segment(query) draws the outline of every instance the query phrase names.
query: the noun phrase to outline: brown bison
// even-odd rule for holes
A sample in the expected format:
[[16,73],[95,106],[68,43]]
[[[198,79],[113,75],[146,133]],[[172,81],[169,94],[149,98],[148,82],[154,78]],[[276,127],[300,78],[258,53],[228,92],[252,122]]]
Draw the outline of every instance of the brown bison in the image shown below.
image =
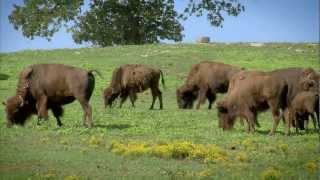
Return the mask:
[[142,92],[149,88],[151,89],[152,97],[153,99],[151,104],[150,109],[153,109],[157,96],[160,104],[160,109],[164,108],[163,107],[162,97],[162,93],[159,88],[159,81],[161,75],[161,81],[164,87],[164,80],[162,71],[158,69],[155,69],[145,65],[135,64],[128,64],[115,69],[113,72],[111,83],[103,92],[104,100],[105,107],[111,107],[115,99],[120,96],[121,99],[120,104],[120,108],[127,98],[129,96],[131,102],[133,107],[135,106],[134,104],[137,98],[137,93]]
[[91,96],[94,89],[95,80],[92,71],[87,71],[73,67],[59,64],[39,64],[35,65],[31,65],[23,70],[20,75],[15,96],[11,97],[4,103],[7,119],[7,126],[10,127],[14,124],[18,124],[23,125],[28,118],[33,114],[38,114],[38,125],[40,120],[48,118],[48,109],[51,109],[57,121],[58,126],[62,125],[60,118],[63,114],[62,105],[68,104],[77,99],[80,103],[84,112],[84,125],[90,127],[92,126],[92,111],[89,102]]
[[319,127],[319,94],[316,93],[311,91],[304,91],[299,93],[298,93],[293,100],[291,104],[290,111],[291,119],[296,125],[296,132],[298,132],[298,127],[301,127],[301,129],[304,129],[304,123],[306,120],[308,124],[309,115],[312,118],[315,129],[316,129],[316,119],[314,115],[315,114],[316,114],[318,125]]
[[273,126],[270,132],[271,136],[275,131],[281,117],[281,109],[286,117],[285,119],[286,125],[285,133],[288,134],[289,132],[290,121],[288,115],[288,107],[297,93],[301,91],[299,84],[300,79],[314,71],[312,69],[294,68],[290,68],[286,69],[282,69],[269,72],[241,72],[235,75],[231,80],[227,95],[224,100],[217,103],[219,122],[219,126],[224,129],[228,129],[232,128],[236,117],[242,117],[246,119],[248,123],[248,132],[254,132],[254,124],[257,120],[257,113],[266,110],[270,108],[272,112],[274,121]]
[[274,120],[274,125],[271,134],[273,134],[276,128],[275,124],[278,120],[280,118],[280,114],[279,110],[282,105],[282,100],[285,96],[286,88],[284,80],[276,79],[269,73],[263,72],[251,71],[249,72],[241,72],[237,74],[231,79],[229,91],[228,90],[227,95],[224,100],[217,103],[219,122],[219,126],[225,129],[229,129],[233,127],[236,117],[238,117],[246,119],[248,124],[248,132],[255,132],[255,124],[257,121],[257,113],[266,110],[271,107]]
[[185,84],[176,89],[177,103],[179,108],[188,109],[192,109],[194,101],[198,98],[198,103],[196,108],[199,109],[200,105],[204,103],[207,97],[209,104],[208,108],[211,109],[212,105],[216,98],[216,93],[223,93],[227,92],[229,81],[233,75],[241,70],[240,68],[222,63],[205,61],[200,63],[193,65],[186,80]]

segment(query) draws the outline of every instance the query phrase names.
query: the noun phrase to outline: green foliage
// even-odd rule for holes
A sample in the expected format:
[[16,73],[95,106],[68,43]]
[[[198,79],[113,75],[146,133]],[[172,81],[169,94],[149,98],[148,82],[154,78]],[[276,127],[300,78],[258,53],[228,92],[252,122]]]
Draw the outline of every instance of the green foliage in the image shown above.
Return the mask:
[[9,17],[10,24],[13,24],[16,30],[20,29],[25,37],[33,39],[35,36],[46,37],[49,39],[53,36],[53,34],[59,30],[62,24],[70,21],[74,19],[76,15],[80,12],[80,8],[83,4],[83,0],[29,0],[24,0],[24,5],[21,6],[14,4],[14,9]]
[[196,1],[190,0],[181,15],[174,8],[174,0],[94,0],[89,2],[89,7],[85,12],[81,12],[83,3],[83,0],[24,0],[23,5],[14,5],[14,9],[9,17],[10,24],[13,24],[15,29],[21,30],[24,36],[32,39],[37,36],[49,39],[64,25],[72,34],[73,39],[77,43],[89,42],[97,46],[102,46],[130,44],[137,44],[156,43],[164,39],[176,41],[181,41],[183,37],[182,33],[183,28],[178,19],[181,18],[185,20],[192,15],[201,16],[205,13],[212,26],[222,26],[223,18],[223,11],[229,15],[236,16],[245,8],[235,0],[206,0]]
[[205,12],[208,20],[212,26],[222,27],[222,23],[224,20],[222,13],[226,13],[232,16],[238,16],[241,12],[245,10],[243,5],[237,2],[239,1],[237,0],[198,0],[200,1],[189,0],[189,2],[188,6],[184,9],[184,13],[179,16],[182,18],[187,20],[188,16],[196,15],[197,17],[202,16]]
[[78,17],[74,27],[72,29],[73,33],[73,37],[76,43],[86,42],[88,41],[96,45],[105,46],[117,44],[142,44],[159,42],[160,39],[168,39],[181,42],[182,38],[181,32],[183,28],[177,20],[177,14],[174,8],[174,4],[173,0],[153,1],[137,1],[131,0],[121,3],[117,0],[109,0],[107,1],[95,1],[90,4],[90,10]]
[[[269,111],[259,114],[258,119],[261,126],[255,134],[247,134],[239,122],[232,131],[223,131],[218,128],[217,110],[214,106],[212,110],[207,110],[207,105],[203,105],[200,110],[179,110],[177,107],[175,91],[184,81],[186,76],[192,65],[203,60],[213,60],[250,69],[263,70],[268,71],[280,68],[293,67],[311,67],[319,69],[318,60],[318,44],[265,44],[259,48],[243,44],[198,44],[123,46],[101,48],[65,49],[46,51],[25,51],[14,53],[0,54],[0,74],[6,74],[8,78],[0,81],[0,100],[3,101],[14,94],[19,73],[26,66],[37,63],[62,63],[86,69],[96,69],[102,73],[102,78],[96,75],[96,85],[90,102],[92,106],[94,127],[88,130],[82,126],[83,113],[80,104],[76,102],[64,106],[65,112],[61,120],[64,125],[59,129],[51,112],[48,120],[37,126],[37,117],[33,116],[24,127],[6,128],[4,108],[0,106],[0,179],[141,179],[247,179],[317,179],[319,175],[320,160],[319,153],[319,138],[317,132],[302,132],[298,135],[291,129],[292,135],[284,136],[284,123],[280,122],[275,136],[267,136],[269,130],[272,126],[272,113]],[[127,101],[122,108],[104,109],[101,95],[102,91],[110,82],[113,68],[126,63],[138,63],[150,65],[162,69],[165,75],[166,89],[162,89],[164,104],[164,110],[148,110],[152,99],[149,91],[139,93],[135,109]],[[114,154],[111,148],[116,142],[121,142],[116,149],[122,150]],[[218,100],[224,96],[219,94]],[[311,130],[313,123],[309,123]]]

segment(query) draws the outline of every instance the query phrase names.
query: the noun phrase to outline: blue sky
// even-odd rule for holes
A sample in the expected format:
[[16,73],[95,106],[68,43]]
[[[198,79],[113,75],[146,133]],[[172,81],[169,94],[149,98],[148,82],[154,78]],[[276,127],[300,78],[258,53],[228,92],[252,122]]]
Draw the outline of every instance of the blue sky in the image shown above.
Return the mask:
[[[191,43],[201,36],[209,36],[212,41],[221,42],[319,42],[319,0],[241,0],[245,6],[246,11],[241,14],[237,17],[233,17],[225,16],[225,20],[222,28],[211,27],[205,16],[198,18],[194,17],[190,18],[186,21],[181,21],[185,29],[183,33],[185,35],[183,42]],[[12,3],[22,4],[23,0],[0,0],[0,52],[10,52],[28,49],[41,49],[72,48],[85,47],[89,44],[81,45],[75,44],[72,39],[71,34],[69,34],[63,29],[54,35],[51,41],[41,38],[36,38],[32,40],[23,37],[22,33],[15,30],[8,20],[8,16],[12,10]],[[175,7],[179,12],[185,7],[187,0],[176,0]]]

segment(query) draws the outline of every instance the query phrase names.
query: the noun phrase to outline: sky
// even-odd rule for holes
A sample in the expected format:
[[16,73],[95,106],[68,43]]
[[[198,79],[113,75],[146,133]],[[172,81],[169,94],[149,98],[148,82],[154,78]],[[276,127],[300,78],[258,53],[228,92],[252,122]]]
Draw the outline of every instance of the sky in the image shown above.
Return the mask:
[[[187,43],[194,43],[200,36],[209,36],[212,42],[295,42],[319,42],[319,9],[320,7],[319,0],[240,0],[245,7],[245,11],[236,17],[224,16],[225,20],[223,23],[223,28],[211,27],[205,16],[199,17],[192,17],[185,21],[180,21],[184,27],[184,38],[182,42]],[[70,33],[67,33],[65,29],[62,29],[54,35],[51,41],[48,41],[44,38],[36,38],[31,40],[22,36],[22,32],[15,30],[9,22],[8,17],[13,9],[13,3],[21,4],[24,0],[0,0],[0,52],[12,52],[31,49],[45,49],[68,48],[78,48],[90,46],[89,44],[84,44],[80,45],[74,43]],[[180,12],[184,9],[188,0],[175,0],[175,8]]]

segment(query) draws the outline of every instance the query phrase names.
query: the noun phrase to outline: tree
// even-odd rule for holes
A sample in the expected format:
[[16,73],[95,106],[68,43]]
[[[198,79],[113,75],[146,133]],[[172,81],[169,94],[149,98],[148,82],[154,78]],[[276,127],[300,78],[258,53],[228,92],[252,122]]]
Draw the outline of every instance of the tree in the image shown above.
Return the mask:
[[31,39],[37,36],[49,39],[64,25],[72,34],[75,43],[90,42],[95,45],[101,46],[129,44],[141,44],[158,42],[163,39],[181,41],[183,37],[182,34],[183,28],[179,21],[179,18],[185,20],[192,15],[199,16],[206,14],[211,25],[218,27],[222,27],[223,17],[224,12],[232,16],[236,16],[245,9],[237,0],[189,0],[183,13],[179,14],[174,8],[174,0],[91,0],[88,9],[82,13],[84,0],[24,0],[23,5],[14,5],[14,9],[9,17],[9,21],[13,24],[15,29],[21,30],[24,36]]
[[171,39],[175,41],[179,41],[183,39],[181,33],[183,29],[177,18],[177,14],[174,9],[174,4],[173,0],[142,1],[138,0],[133,0],[121,3],[117,0],[110,0],[106,1],[100,1],[90,4],[90,10],[78,17],[72,29],[74,41],[80,43],[83,41],[89,41],[95,44],[104,46],[116,44],[141,44],[157,42],[161,39]]

